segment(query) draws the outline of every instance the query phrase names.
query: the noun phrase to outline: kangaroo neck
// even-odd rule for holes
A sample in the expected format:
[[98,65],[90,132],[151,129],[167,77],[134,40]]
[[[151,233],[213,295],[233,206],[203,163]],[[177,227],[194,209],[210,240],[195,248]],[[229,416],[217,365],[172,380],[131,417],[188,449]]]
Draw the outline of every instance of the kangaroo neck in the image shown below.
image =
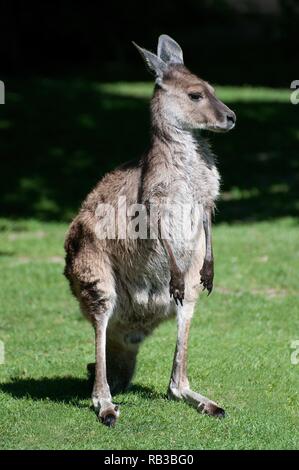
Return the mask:
[[188,130],[185,130],[169,123],[161,121],[161,118],[157,123],[157,119],[152,119],[152,143],[149,154],[150,160],[157,163],[164,160],[168,165],[183,166],[191,162],[196,158],[198,158],[197,153],[197,142],[192,132]]

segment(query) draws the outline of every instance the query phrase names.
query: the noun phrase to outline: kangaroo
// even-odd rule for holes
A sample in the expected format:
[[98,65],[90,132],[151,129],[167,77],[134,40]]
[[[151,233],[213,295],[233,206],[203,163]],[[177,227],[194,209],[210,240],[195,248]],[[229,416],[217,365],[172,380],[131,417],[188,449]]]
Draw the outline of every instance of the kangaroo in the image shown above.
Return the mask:
[[[65,241],[66,259],[65,274],[84,314],[93,325],[95,332],[95,363],[88,366],[89,372],[94,374],[92,402],[99,419],[107,426],[114,426],[119,416],[119,408],[113,403],[111,395],[127,388],[133,376],[140,344],[162,322],[172,317],[177,318],[177,339],[168,393],[168,398],[185,400],[201,413],[223,418],[225,412],[218,404],[190,388],[187,373],[187,347],[190,324],[199,293],[206,289],[209,295],[213,287],[213,257],[211,227],[214,208],[219,192],[219,177],[213,154],[205,140],[198,134],[199,129],[225,133],[235,126],[236,115],[216,97],[212,86],[189,71],[184,65],[182,48],[168,35],[160,35],[156,54],[135,45],[155,79],[155,86],[151,104],[151,144],[149,149],[136,165],[127,164],[105,175],[84,201],[78,214],[71,224]],[[128,236],[129,231],[115,237],[106,236],[113,225],[119,230],[122,224],[120,199],[134,209],[126,212],[124,218],[131,221],[138,211],[143,213],[138,225],[146,218],[146,235],[153,228],[154,236]],[[193,224],[192,237],[176,237],[178,227],[185,231],[186,223],[180,216],[180,209],[186,206],[191,208],[187,222]],[[107,223],[108,206],[115,210],[116,218]],[[163,231],[163,220],[167,215],[169,222]],[[165,201],[176,208],[171,211]],[[152,209],[155,217],[147,218]]]

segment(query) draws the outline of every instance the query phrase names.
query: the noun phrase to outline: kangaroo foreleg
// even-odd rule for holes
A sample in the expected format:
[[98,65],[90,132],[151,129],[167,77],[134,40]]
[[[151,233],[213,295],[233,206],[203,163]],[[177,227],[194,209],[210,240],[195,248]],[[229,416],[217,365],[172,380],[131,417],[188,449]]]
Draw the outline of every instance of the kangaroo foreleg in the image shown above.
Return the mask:
[[201,278],[201,283],[205,289],[207,289],[209,295],[212,291],[213,287],[214,269],[214,261],[212,243],[212,218],[211,214],[212,212],[210,208],[205,208],[203,216],[203,224],[205,236],[206,248],[204,260],[203,265],[200,272]]
[[168,255],[169,262],[170,268],[170,273],[171,277],[169,286],[170,296],[174,298],[176,304],[178,304],[178,300],[182,306],[183,305],[184,293],[185,288],[184,275],[178,266],[171,247],[169,243],[166,239],[162,239],[163,245]]

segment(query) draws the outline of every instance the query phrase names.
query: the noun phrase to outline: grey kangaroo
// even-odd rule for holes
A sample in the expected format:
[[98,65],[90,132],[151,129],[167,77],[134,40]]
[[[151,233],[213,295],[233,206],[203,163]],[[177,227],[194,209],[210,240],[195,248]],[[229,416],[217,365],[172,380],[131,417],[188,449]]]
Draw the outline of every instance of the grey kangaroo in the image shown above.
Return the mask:
[[[199,293],[206,289],[209,294],[213,286],[213,258],[211,228],[211,220],[219,189],[219,176],[212,151],[199,133],[199,129],[220,132],[230,131],[235,125],[236,119],[234,112],[218,99],[212,86],[189,71],[184,65],[182,48],[167,35],[160,35],[158,43],[157,55],[136,45],[149,70],[155,77],[155,86],[151,104],[151,144],[149,149],[136,165],[125,165],[105,175],[87,197],[69,228],[65,243],[66,257],[65,274],[84,314],[91,322],[95,331],[95,363],[88,366],[90,373],[95,375],[92,396],[93,405],[100,420],[107,426],[113,426],[119,416],[119,408],[113,403],[111,395],[128,387],[134,372],[138,351],[142,342],[163,321],[172,317],[177,318],[177,339],[168,393],[169,398],[185,400],[203,414],[219,417],[224,416],[224,410],[213,401],[191,389],[187,375],[187,347],[190,324]],[[119,198],[125,198],[127,207],[138,204],[146,208],[146,215],[154,208],[157,237],[102,236],[99,222],[104,218],[106,206],[112,207],[119,213]],[[187,239],[175,235],[178,227],[185,229],[184,223],[179,216],[179,209],[186,206],[191,207],[189,221],[194,224],[193,236]],[[161,230],[163,219],[170,211],[165,200],[175,207],[169,222],[166,237]],[[197,225],[192,219],[199,213]],[[146,230],[151,230],[151,218]]]

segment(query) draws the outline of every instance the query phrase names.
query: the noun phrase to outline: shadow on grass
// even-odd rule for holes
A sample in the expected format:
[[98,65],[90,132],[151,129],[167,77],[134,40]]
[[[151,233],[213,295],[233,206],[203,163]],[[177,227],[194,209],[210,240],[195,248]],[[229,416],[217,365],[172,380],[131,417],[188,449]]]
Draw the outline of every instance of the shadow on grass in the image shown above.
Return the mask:
[[[93,82],[78,80],[61,80],[32,79],[25,81],[8,81],[7,105],[1,107],[0,124],[0,149],[3,159],[0,180],[0,193],[2,214],[12,218],[33,217],[45,220],[69,220],[77,210],[82,200],[104,173],[129,160],[138,159],[149,143],[149,123],[148,100],[140,98],[114,95],[101,91]],[[214,151],[219,157],[218,163],[222,179],[222,200],[218,205],[217,221],[265,220],[283,216],[298,215],[299,203],[299,147],[298,118],[299,106],[278,102],[230,102],[229,106],[236,111],[238,119],[236,129],[227,135],[209,135]]]
[[15,252],[14,252],[10,250],[0,250],[0,257],[4,257],[11,256],[11,257],[15,256]]
[[[44,377],[37,379],[24,379],[14,378],[11,382],[0,384],[0,390],[16,399],[21,399],[28,398],[34,400],[49,400],[55,402],[60,402],[72,404],[78,406],[82,406],[81,400],[90,399],[92,390],[92,382],[87,379],[65,376],[67,377]],[[166,395],[161,394],[150,388],[139,384],[131,384],[125,393],[129,395],[133,394],[145,399],[157,399],[166,398]],[[116,400],[119,405],[123,402]],[[125,403],[130,403],[128,398]]]

